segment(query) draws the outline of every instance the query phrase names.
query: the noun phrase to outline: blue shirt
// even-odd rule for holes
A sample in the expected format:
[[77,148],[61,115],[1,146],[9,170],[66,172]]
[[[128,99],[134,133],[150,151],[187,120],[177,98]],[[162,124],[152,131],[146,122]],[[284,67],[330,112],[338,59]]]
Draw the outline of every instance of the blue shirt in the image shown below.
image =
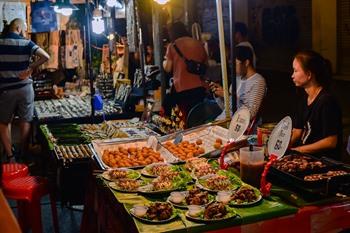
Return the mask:
[[0,37],[0,87],[6,87],[14,85],[21,84],[32,83],[31,79],[22,80],[18,78],[19,73],[29,67],[30,59],[31,57],[39,47],[35,43],[30,40],[26,39],[15,33],[11,32],[4,36],[5,37]]

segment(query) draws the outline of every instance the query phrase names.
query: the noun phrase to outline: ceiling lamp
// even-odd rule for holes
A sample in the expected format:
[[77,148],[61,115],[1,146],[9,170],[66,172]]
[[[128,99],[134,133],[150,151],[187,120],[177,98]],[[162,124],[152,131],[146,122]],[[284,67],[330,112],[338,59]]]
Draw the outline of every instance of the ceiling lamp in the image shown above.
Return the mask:
[[104,32],[105,30],[105,26],[104,21],[102,17],[102,11],[101,11],[98,6],[93,12],[92,27],[92,31],[96,34],[100,34]]
[[110,7],[116,7],[117,9],[121,9],[125,7],[123,5],[120,1],[116,0],[107,0],[106,3],[107,6]]
[[161,5],[163,5],[167,4],[170,0],[153,0],[156,2]]
[[54,10],[57,13],[59,13],[65,16],[70,16],[72,14],[73,10],[78,10],[78,8],[74,5],[70,3],[70,0],[55,0],[57,1],[53,4]]

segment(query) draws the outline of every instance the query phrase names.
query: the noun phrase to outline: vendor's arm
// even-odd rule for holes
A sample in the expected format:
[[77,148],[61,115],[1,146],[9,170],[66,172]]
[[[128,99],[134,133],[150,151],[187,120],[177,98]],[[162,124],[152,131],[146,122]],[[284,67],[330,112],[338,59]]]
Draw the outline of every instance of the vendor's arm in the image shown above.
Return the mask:
[[333,136],[329,136],[311,144],[308,144],[300,146],[291,149],[302,153],[307,153],[311,154],[321,152],[327,150],[336,148],[338,139],[337,135],[331,135]]
[[301,129],[293,128],[292,130],[292,134],[290,144],[292,146],[296,144],[296,142],[300,140],[302,135],[303,130]]
[[168,73],[172,71],[173,63],[173,53],[171,48],[172,46],[172,44],[169,44],[167,48],[166,54],[164,58],[165,60],[163,62],[163,68],[167,73],[168,71]]
[[265,80],[261,77],[262,78],[256,79],[254,84],[251,90],[249,90],[246,94],[247,97],[244,100],[244,101],[243,105],[247,107],[248,108],[250,112],[251,118],[252,119],[256,116],[261,106],[263,99],[265,95],[266,89],[266,84]]
[[172,60],[171,60],[167,58],[165,58],[164,62],[163,60],[163,65],[164,71],[168,72],[168,73],[172,71],[172,64],[173,64]]

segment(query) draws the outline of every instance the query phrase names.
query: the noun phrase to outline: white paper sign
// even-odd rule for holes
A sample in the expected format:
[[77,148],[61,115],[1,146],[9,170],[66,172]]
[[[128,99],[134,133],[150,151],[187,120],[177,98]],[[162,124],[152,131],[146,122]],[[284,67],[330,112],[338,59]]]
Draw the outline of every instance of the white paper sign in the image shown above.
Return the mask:
[[244,133],[248,127],[250,122],[250,114],[249,109],[245,107],[240,107],[235,113],[231,121],[228,133],[229,134],[228,137],[229,139],[238,140]]
[[271,155],[273,154],[280,158],[283,156],[287,149],[291,138],[292,126],[292,119],[288,116],[284,118],[275,126],[275,127],[271,133],[268,143],[268,154]]
[[158,139],[154,136],[150,136],[147,141],[147,146],[153,149],[153,150],[157,150],[158,143]]

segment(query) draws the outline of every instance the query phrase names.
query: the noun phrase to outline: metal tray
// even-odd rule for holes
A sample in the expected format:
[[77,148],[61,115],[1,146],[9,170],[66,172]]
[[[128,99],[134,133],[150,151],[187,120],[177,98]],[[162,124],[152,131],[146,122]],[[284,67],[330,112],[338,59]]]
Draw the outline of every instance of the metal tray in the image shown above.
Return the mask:
[[[103,162],[102,159],[103,152],[108,149],[109,150],[116,150],[119,146],[128,147],[142,147],[147,146],[147,140],[145,139],[132,139],[122,141],[113,139],[109,139],[111,140],[94,140],[92,143],[94,156],[97,161],[101,167],[102,169],[106,169],[111,168]],[[173,163],[177,162],[177,158],[175,157],[168,151],[163,147],[159,146],[156,151],[160,153],[165,162],[169,163]],[[134,167],[127,167],[130,168],[141,168],[145,166],[136,166]]]
[[[84,144],[88,147],[85,149],[89,155],[88,156],[82,155],[79,154],[79,151],[75,151],[78,153],[74,153],[72,156],[66,157],[65,157],[59,152],[59,148],[57,147],[67,147],[67,145],[56,145],[54,148],[54,153],[58,161],[62,161],[63,165],[66,165],[71,163],[78,162],[90,161],[93,157],[94,154],[93,149],[91,144]],[[75,147],[83,144],[78,144],[80,145],[72,146]]]
[[[325,157],[319,158],[314,157],[310,155],[300,154],[301,155],[309,157],[316,161],[320,161],[326,165],[326,167],[314,171],[298,172],[291,173],[280,170],[273,166],[269,169],[269,177],[273,180],[271,181],[277,180],[281,181],[288,185],[295,187],[303,191],[310,193],[326,195],[333,194],[339,191],[339,187],[350,183],[350,167],[349,167],[342,163],[336,162]],[[305,181],[304,178],[305,176],[313,174],[325,173],[332,170],[342,170],[348,172],[349,174],[338,176],[333,177],[326,179],[319,180],[313,181]]]
[[[212,125],[204,125],[199,127],[198,127],[165,136],[160,139],[162,145],[168,142],[173,142],[178,134],[181,133],[183,134],[183,141],[188,141],[191,143],[196,143],[197,139],[201,139],[203,144],[199,145],[204,148],[205,152],[204,154],[200,155],[201,156],[217,157],[221,154],[221,149],[229,140],[228,133],[228,129],[224,128],[220,126]],[[222,139],[222,145],[220,149],[217,149],[213,146],[217,139]],[[241,140],[237,142],[237,146],[241,145],[242,147],[246,143],[239,143],[247,139],[244,135]],[[234,147],[239,150],[239,147]]]

